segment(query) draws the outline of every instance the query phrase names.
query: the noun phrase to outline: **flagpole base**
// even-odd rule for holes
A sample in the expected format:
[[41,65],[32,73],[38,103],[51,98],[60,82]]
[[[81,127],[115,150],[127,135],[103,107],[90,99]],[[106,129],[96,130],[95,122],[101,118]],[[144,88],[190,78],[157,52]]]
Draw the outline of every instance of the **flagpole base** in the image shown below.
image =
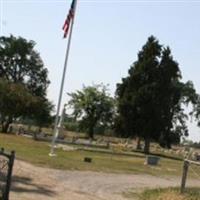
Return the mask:
[[51,157],[56,157],[58,155],[55,153],[50,152],[48,155]]
[[56,157],[57,155],[55,152],[55,148],[58,146],[54,145],[53,145],[49,154],[50,157]]

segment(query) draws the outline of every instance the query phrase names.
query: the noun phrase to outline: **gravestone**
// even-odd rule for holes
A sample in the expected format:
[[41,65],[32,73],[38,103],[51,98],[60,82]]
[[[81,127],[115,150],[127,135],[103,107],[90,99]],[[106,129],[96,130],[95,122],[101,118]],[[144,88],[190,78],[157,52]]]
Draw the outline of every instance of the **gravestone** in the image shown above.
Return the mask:
[[85,162],[91,163],[92,162],[92,158],[88,157],[85,157],[84,159],[84,163]]
[[146,159],[146,163],[144,164],[153,165],[158,165],[158,164],[160,160],[160,158],[156,156],[147,156]]

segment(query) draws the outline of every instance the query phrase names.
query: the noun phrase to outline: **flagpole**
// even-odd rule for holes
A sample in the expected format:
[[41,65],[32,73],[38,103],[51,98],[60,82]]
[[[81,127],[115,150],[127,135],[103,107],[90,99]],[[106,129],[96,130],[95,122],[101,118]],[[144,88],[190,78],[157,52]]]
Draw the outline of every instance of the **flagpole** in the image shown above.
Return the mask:
[[[56,140],[59,134],[59,126],[58,128],[59,122],[59,116],[60,110],[62,99],[64,85],[66,73],[67,67],[69,56],[70,49],[71,45],[72,34],[73,30],[75,16],[77,4],[77,0],[75,2],[74,15],[72,19],[68,41],[66,52],[65,60],[64,65],[62,77],[59,96],[57,107],[57,110],[56,115],[54,127],[53,139],[52,140],[51,149],[49,155],[50,156],[56,156],[55,151],[55,146]],[[61,127],[61,124],[60,125]]]

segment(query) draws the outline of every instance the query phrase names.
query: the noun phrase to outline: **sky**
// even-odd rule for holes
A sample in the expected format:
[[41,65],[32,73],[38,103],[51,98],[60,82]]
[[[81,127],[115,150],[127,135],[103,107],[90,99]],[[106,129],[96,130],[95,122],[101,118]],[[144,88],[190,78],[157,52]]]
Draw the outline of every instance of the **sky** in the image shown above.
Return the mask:
[[[200,93],[200,80],[199,76],[200,70],[199,66],[200,50],[200,1],[186,1],[176,0],[160,1],[142,0],[138,1],[130,0],[78,0],[78,3],[74,26],[70,53],[67,71],[62,104],[68,100],[67,94],[76,90],[81,89],[83,85],[88,85],[102,83],[109,84],[110,93],[114,95],[116,84],[120,82],[122,77],[126,77],[131,64],[137,59],[137,53],[145,43],[150,35],[154,35],[163,45],[170,46],[175,60],[177,61],[182,72],[183,81],[192,80],[198,93]],[[7,36],[11,34],[17,36],[21,36],[29,40],[34,40],[36,43],[35,49],[39,52],[49,72],[49,78],[51,83],[48,89],[48,97],[55,105],[57,104],[64,62],[67,43],[63,38],[62,26],[68,12],[72,0],[0,0],[0,34]],[[196,141],[200,141],[200,128],[196,127],[195,122],[188,122],[190,134],[189,139]]]

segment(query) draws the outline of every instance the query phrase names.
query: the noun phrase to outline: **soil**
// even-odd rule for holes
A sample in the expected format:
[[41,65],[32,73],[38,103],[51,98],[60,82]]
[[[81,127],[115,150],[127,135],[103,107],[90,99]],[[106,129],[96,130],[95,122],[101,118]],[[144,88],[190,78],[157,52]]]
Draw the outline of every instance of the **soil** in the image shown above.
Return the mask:
[[[39,167],[22,161],[16,160],[14,167],[12,185],[10,196],[10,200],[79,200],[127,200],[128,198],[123,195],[125,192],[132,191],[138,192],[146,188],[150,188],[180,186],[180,177],[157,177],[149,175],[141,174],[136,175],[132,174],[119,174],[98,172],[86,171],[68,171],[45,168]],[[195,186],[200,185],[200,181],[196,180],[190,180],[186,183],[191,186]]]

